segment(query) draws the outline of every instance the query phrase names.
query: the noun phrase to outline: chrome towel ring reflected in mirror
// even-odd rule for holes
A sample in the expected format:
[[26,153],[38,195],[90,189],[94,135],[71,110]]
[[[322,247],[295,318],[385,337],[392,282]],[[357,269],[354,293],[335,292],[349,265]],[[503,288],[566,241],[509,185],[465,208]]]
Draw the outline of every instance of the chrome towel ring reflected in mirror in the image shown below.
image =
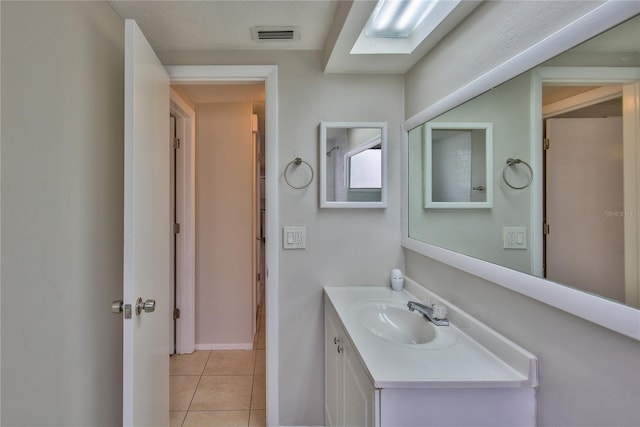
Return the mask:
[[[313,180],[314,176],[314,171],[312,166],[307,162],[303,160],[299,157],[296,157],[295,159],[289,162],[285,168],[283,175],[286,182],[289,186],[295,189],[303,189],[309,186]],[[311,176],[306,184],[299,186],[292,185],[287,176],[289,169],[292,165],[299,166],[304,163],[309,169],[311,173]]]
[[[506,164],[503,170],[502,175],[504,182],[511,188],[517,190],[523,189],[531,185],[533,178],[533,171],[530,165],[526,162],[520,159],[507,158]],[[510,183],[506,177],[506,173],[509,167],[519,164],[524,164],[528,168],[529,172],[529,177],[528,181],[525,185],[521,186],[515,186]]]

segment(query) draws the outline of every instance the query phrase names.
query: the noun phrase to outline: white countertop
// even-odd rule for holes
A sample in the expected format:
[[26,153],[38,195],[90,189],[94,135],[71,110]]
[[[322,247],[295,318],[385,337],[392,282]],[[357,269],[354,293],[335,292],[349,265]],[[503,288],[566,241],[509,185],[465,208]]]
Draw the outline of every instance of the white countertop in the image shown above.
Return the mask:
[[[450,326],[436,326],[437,340],[442,340],[447,345],[431,347],[427,345],[408,346],[387,341],[371,333],[361,326],[357,318],[357,307],[367,300],[383,300],[404,304],[410,300],[419,301],[406,291],[396,292],[387,287],[364,286],[360,287],[325,287],[326,301],[333,306],[368,373],[375,388],[451,388],[492,387],[534,387],[537,383],[537,358],[501,336],[492,341],[494,346],[510,346],[511,348],[496,349],[498,354],[509,354],[510,361],[516,361],[511,366],[457,327],[453,322]],[[478,322],[478,326],[467,330],[489,329],[476,320],[465,314],[465,323]],[[447,305],[450,311],[460,309]],[[496,336],[495,330],[490,332]]]

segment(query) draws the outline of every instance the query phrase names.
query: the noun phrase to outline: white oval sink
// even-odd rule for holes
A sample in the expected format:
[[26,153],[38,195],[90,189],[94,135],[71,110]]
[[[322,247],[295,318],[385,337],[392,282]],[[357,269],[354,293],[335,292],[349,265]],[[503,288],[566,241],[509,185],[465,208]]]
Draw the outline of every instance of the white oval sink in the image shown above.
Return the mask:
[[356,315],[360,325],[368,332],[378,337],[390,342],[403,345],[420,346],[427,344],[432,344],[439,348],[452,344],[455,340],[455,335],[450,331],[444,332],[438,328],[450,328],[446,326],[436,326],[417,312],[412,312],[405,306],[395,302],[377,301],[369,301],[359,304],[356,310]]
[[358,313],[358,319],[361,325],[370,332],[389,341],[405,344],[422,344],[432,341],[435,337],[435,326],[417,312],[411,312],[406,308],[400,307],[386,303],[378,302],[371,302],[362,305]]

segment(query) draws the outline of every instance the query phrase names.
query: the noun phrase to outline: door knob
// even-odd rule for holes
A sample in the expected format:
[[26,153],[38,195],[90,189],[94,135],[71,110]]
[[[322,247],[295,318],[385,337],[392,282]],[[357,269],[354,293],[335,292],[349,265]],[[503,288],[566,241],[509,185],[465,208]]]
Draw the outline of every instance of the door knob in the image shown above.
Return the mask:
[[120,314],[122,313],[124,309],[124,305],[123,300],[114,300],[111,307],[112,313],[116,314]]
[[155,307],[156,303],[154,299],[148,299],[144,301],[143,302],[142,298],[138,298],[136,302],[135,309],[136,307],[136,315],[140,315],[143,309],[145,313],[150,313],[155,311]]
[[126,319],[130,319],[131,317],[131,304],[124,304],[123,300],[114,300],[111,307],[112,313],[117,314],[122,314],[124,311],[124,318]]

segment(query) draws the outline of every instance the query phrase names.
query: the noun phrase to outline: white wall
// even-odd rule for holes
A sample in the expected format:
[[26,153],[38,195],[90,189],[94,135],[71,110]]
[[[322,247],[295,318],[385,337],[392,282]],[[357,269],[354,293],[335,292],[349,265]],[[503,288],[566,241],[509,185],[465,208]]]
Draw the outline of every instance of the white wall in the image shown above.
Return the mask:
[[253,169],[251,116],[252,103],[196,103],[196,296],[196,348],[249,348],[252,344],[252,288],[254,281],[252,270],[252,249],[255,241],[251,231],[254,218],[252,212],[252,173]]
[[[279,79],[279,172],[280,176],[288,162],[298,156],[312,164],[317,174],[314,183],[304,190],[293,190],[280,178],[279,225],[305,225],[307,232],[307,249],[282,251],[280,255],[279,311],[280,361],[280,425],[323,425],[324,375],[322,291],[324,285],[386,284],[391,268],[401,265],[400,232],[400,124],[403,117],[402,76],[325,75],[321,73],[320,52],[265,53],[261,52],[160,52],[160,58],[164,64],[277,64]],[[389,186],[389,209],[319,209],[318,194],[318,126],[321,121],[389,121]]]
[[123,175],[124,24],[105,2],[3,2],[2,9],[2,166],[2,235],[1,239],[2,271],[2,425],[72,425],[111,426],[120,424],[122,417],[122,317],[110,314],[111,301],[122,297]]

